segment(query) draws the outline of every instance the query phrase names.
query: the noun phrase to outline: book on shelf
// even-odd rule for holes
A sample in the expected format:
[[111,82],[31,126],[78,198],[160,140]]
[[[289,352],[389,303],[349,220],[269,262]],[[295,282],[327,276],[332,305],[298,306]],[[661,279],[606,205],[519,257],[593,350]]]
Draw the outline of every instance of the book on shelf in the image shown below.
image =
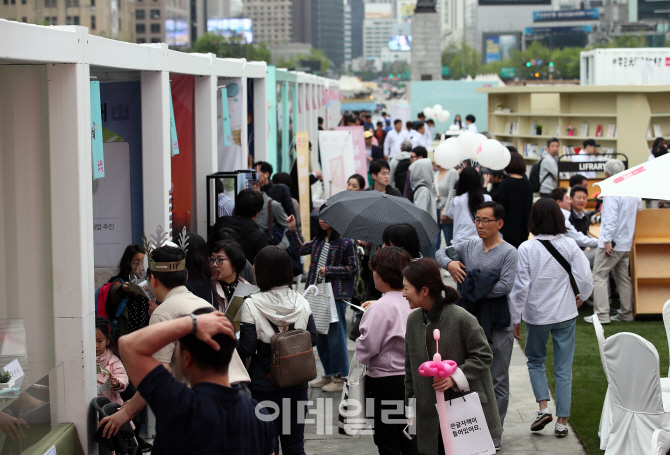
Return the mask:
[[532,136],[536,135],[536,124],[537,123],[533,122],[530,129],[530,133],[528,133]]
[[511,134],[511,122],[507,122],[505,126],[504,133],[505,134]]
[[612,158],[612,157],[614,153],[614,148],[601,148],[600,155],[601,153],[601,161],[606,161]]
[[560,136],[561,134],[560,123],[558,126],[557,124],[556,135],[556,136]]
[[603,135],[603,126],[601,125],[597,125],[595,136],[596,137],[602,137]]
[[653,127],[654,136],[657,137],[661,137],[663,136],[661,128],[662,127],[658,124],[654,124]]
[[571,146],[568,146],[564,145],[563,148],[563,154],[566,155],[570,155],[575,154],[575,148]]
[[614,124],[610,124],[608,125],[607,136],[608,138],[612,138],[616,137],[616,125]]
[[523,144],[523,157],[539,158],[540,154],[539,156],[540,149],[538,144],[534,144],[527,143]]
[[587,123],[583,123],[581,127],[581,131],[580,135],[583,137],[588,137],[589,133],[589,124]]

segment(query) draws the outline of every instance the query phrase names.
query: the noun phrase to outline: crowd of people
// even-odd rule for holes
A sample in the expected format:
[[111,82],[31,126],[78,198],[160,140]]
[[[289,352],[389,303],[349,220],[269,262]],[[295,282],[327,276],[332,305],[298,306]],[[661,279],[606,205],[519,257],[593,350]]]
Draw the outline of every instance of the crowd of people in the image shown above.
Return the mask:
[[[569,188],[558,187],[558,141],[550,140],[540,167],[540,198],[535,201],[523,157],[511,146],[511,160],[504,171],[491,171],[467,159],[453,169],[444,169],[429,160],[430,140],[437,134],[421,116],[409,126],[386,117],[374,130],[367,112],[354,119],[345,117],[344,124],[363,124],[368,152],[368,176],[354,174],[347,180],[348,191],[374,191],[411,200],[415,206],[427,212],[440,230],[433,242],[422,246],[415,228],[409,223],[388,224],[378,245],[345,237],[317,215],[311,240],[303,235],[292,175],[274,172],[270,163],[257,162],[258,181],[232,198],[219,191],[218,216],[206,239],[188,232],[188,250],[167,242],[148,251],[141,245],[128,245],[120,261],[118,272],[105,287],[104,316],[96,319],[96,347],[99,393],[122,406],[118,412],[100,421],[104,437],[114,437],[125,423],[132,421],[137,438],[146,422],[146,405],[157,415],[154,447],[138,438],[142,450],[157,453],[245,453],[304,454],[304,432],[309,388],[319,388],[339,400],[351,362],[347,348],[347,310],[351,300],[366,309],[358,314],[350,338],[356,342],[356,360],[366,366],[365,395],[372,407],[374,439],[380,454],[444,454],[434,391],[444,392],[447,400],[477,391],[493,445],[500,450],[509,400],[509,369],[515,337],[520,340],[520,322],[525,321],[528,372],[538,407],[529,429],[538,432],[553,420],[545,366],[549,335],[554,343],[556,438],[566,437],[570,406],[577,309],[593,295],[594,316],[604,323],[633,320],[629,258],[639,198],[606,197],[599,208],[601,228],[598,238],[590,230],[594,213],[585,211],[589,197],[586,175],[572,175]],[[316,348],[324,375],[283,388],[272,378],[279,363],[274,350],[277,336],[292,331],[303,333]],[[450,377],[429,379],[419,376],[419,366],[432,358],[437,349],[442,358],[455,361],[459,367]],[[304,286],[328,284],[332,306],[324,306],[298,292],[295,278],[303,276],[302,255],[310,258]],[[259,289],[243,298],[236,323],[226,315],[238,291],[251,283]],[[146,275],[150,294],[134,293],[129,281]],[[613,158],[604,165],[606,177],[623,171],[624,163]],[[618,314],[610,317],[610,296],[617,290],[621,304]],[[399,406],[390,403],[404,403],[402,420],[384,418]],[[442,334],[437,347],[425,341],[435,328]],[[468,115],[463,127],[468,130],[476,130],[474,116]],[[406,425],[416,428],[416,437],[406,437]],[[310,185],[322,178],[318,171],[310,174]],[[456,288],[444,284],[447,273],[456,282]],[[608,282],[612,272],[616,289]]]

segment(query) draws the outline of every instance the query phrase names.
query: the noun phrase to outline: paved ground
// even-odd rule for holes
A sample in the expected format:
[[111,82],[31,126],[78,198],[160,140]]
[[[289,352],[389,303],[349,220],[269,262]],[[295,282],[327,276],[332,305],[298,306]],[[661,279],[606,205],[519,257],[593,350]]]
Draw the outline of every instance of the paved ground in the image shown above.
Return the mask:
[[[519,344],[515,343],[510,369],[510,404],[505,422],[501,453],[512,453],[516,455],[527,455],[540,453],[551,454],[587,454],[571,427],[568,437],[558,440],[554,435],[554,422],[547,426],[542,432],[531,433],[529,429],[533,412],[538,409],[532,391],[527,369],[525,356]],[[332,398],[331,421],[325,423],[331,425],[331,434],[324,434],[322,424],[318,425],[321,431],[317,431],[317,424],[307,424],[305,432],[305,450],[307,454],[329,455],[334,454],[371,454],[377,452],[371,436],[353,438],[337,434],[337,407],[341,394],[324,393],[319,389],[310,389],[310,399],[316,403],[318,398]],[[350,358],[353,354],[355,344],[349,340],[348,345]],[[555,417],[554,403],[550,401],[550,408]],[[447,278],[447,284],[453,285],[453,281]],[[317,364],[322,374],[320,363],[317,359]]]

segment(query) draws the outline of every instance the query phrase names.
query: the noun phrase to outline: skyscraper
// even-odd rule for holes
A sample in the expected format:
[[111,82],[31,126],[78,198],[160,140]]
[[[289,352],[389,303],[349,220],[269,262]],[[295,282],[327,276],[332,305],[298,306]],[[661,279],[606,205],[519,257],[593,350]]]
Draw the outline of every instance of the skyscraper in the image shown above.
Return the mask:
[[293,42],[293,17],[294,13],[293,4],[293,0],[275,0],[271,2],[263,0],[244,0],[243,5],[243,16],[252,19],[253,34],[255,41],[270,44],[279,44]]
[[344,2],[341,0],[312,0],[312,46],[317,49],[322,50],[333,63],[336,68],[340,68],[344,61],[344,10]]

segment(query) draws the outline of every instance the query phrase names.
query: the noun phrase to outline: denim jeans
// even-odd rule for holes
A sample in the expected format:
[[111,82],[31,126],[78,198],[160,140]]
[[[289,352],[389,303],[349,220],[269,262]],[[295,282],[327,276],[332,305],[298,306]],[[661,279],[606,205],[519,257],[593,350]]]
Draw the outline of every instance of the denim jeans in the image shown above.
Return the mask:
[[348,356],[346,327],[347,327],[345,311],[346,313],[347,304],[342,300],[336,299],[335,304],[337,311],[339,322],[330,323],[328,335],[318,334],[317,349],[320,359],[324,368],[325,376],[334,376],[341,374],[343,378],[349,374],[349,361]]
[[554,366],[556,389],[556,417],[569,417],[571,405],[572,369],[574,355],[576,318],[563,322],[545,325],[534,325],[526,323],[526,331],[527,335],[525,351],[532,388],[537,402],[545,400],[550,401],[550,396],[545,371],[545,361],[547,353],[546,344],[551,333],[553,344]]
[[453,223],[447,224],[441,223],[441,211],[439,208],[437,211],[438,227],[441,229],[436,238],[433,245],[434,250],[437,251],[441,246],[441,240],[443,233],[444,235],[445,243],[448,248],[453,238]]

